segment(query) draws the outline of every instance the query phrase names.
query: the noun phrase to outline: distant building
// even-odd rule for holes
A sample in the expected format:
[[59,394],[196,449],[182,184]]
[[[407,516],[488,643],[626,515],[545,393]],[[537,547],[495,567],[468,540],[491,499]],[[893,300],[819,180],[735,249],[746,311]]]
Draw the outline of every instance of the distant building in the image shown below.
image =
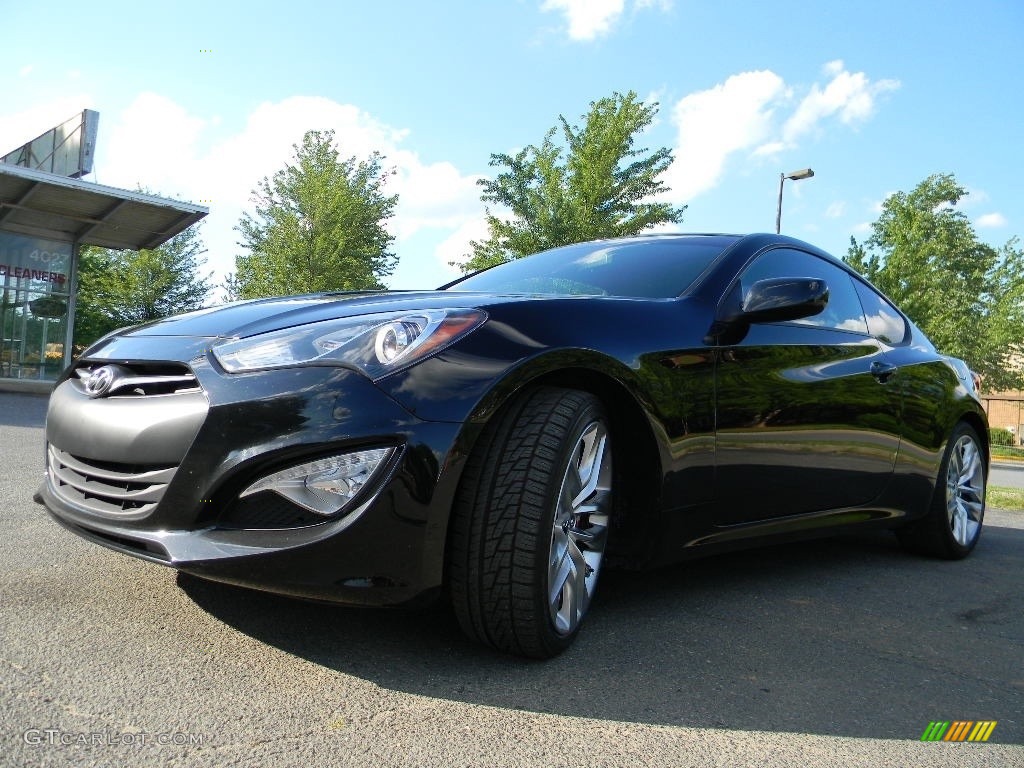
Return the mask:
[[84,181],[77,177],[90,171],[98,114],[87,109],[83,114],[55,128],[0,159],[0,389],[47,391],[61,370],[71,362],[77,283],[78,249],[82,244],[118,249],[155,248],[204,217],[209,210],[201,206]]
[[1024,391],[1007,391],[996,393],[981,393],[980,398],[988,415],[989,427],[1007,429],[1015,435],[1017,444],[1024,445]]

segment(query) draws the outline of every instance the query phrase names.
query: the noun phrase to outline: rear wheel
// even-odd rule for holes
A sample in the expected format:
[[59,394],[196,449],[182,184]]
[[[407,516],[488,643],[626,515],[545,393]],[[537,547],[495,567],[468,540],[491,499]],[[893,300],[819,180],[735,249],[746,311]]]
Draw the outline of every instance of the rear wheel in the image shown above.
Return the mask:
[[571,644],[592,601],[605,550],[612,494],[612,456],[608,420],[601,403],[591,394],[568,389],[541,388],[525,393],[488,426],[467,465],[451,522],[449,584],[454,609],[464,630],[471,636],[502,651],[538,658],[553,657]]
[[949,559],[958,559],[967,556],[976,544],[982,529],[985,508],[986,472],[984,449],[976,431],[966,423],[960,423],[953,431],[947,446],[936,482],[936,488],[931,508],[925,518],[897,532],[902,543],[909,548],[919,552]]

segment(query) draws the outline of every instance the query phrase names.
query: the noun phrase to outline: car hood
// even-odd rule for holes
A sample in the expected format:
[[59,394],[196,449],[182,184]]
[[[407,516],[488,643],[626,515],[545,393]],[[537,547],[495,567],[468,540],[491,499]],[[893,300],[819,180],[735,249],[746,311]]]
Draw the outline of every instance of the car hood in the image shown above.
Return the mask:
[[241,338],[312,322],[383,312],[447,308],[465,308],[501,300],[495,297],[477,293],[436,291],[372,292],[321,294],[264,299],[234,303],[167,318],[120,331],[115,335],[123,337],[167,336],[213,338]]

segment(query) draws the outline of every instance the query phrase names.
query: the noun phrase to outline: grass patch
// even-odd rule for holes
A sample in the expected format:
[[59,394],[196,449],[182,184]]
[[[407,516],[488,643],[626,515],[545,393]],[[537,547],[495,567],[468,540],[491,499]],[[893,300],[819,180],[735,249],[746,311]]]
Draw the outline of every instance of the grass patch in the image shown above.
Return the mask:
[[1024,448],[993,445],[989,447],[993,458],[1000,458],[1020,460],[1024,460]]
[[1007,510],[1024,510],[1024,489],[990,486],[987,490],[986,500],[988,505],[994,507]]

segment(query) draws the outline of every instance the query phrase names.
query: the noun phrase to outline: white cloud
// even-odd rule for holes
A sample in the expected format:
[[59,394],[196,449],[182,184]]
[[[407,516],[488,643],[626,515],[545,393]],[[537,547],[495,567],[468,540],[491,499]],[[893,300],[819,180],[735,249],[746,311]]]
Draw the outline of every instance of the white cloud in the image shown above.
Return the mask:
[[827,218],[838,218],[844,215],[846,207],[845,201],[835,201],[829,205],[824,214]]
[[182,107],[167,97],[151,92],[144,92],[118,115],[108,122],[101,118],[101,133],[98,140],[98,155],[95,165],[94,180],[100,183],[132,189],[141,186],[161,195],[183,198],[209,198],[209,192],[200,181],[205,175],[196,150],[197,143],[206,122],[200,118],[191,115]]
[[713,88],[688,95],[676,104],[672,113],[672,120],[677,129],[675,160],[664,176],[671,191],[671,199],[686,201],[715,185],[723,170],[726,159],[731,153],[760,146],[762,151],[768,146],[765,142],[770,133],[773,106],[785,93],[785,84],[779,76],[770,71],[754,71],[735,75]]
[[31,73],[33,69],[32,65],[25,65],[19,69],[19,73],[18,73],[20,77],[26,77]]
[[664,12],[670,11],[673,6],[673,0],[636,0],[635,7],[637,10],[641,10],[649,8],[657,8]]
[[979,228],[998,228],[1006,226],[1008,222],[1004,215],[998,212],[985,214],[977,218],[974,225]]
[[470,241],[484,241],[488,236],[489,232],[486,219],[478,216],[465,222],[447,238],[437,246],[435,254],[439,263],[452,280],[461,274],[461,270],[448,264],[451,262],[457,264],[463,263],[471,252]]
[[341,158],[364,158],[377,150],[384,156],[383,167],[396,171],[384,187],[388,193],[400,195],[395,217],[388,222],[388,228],[400,241],[425,228],[456,230],[481,214],[475,176],[465,175],[449,162],[425,163],[417,153],[402,147],[408,132],[383,123],[356,106],[318,97],[292,97],[279,102],[263,102],[249,115],[242,129],[211,147],[203,139],[208,128],[218,122],[216,118],[204,119],[192,114],[166,96],[144,92],[113,120],[106,140],[101,140],[97,166],[101,183],[133,188],[140,182],[157,193],[207,205],[211,210],[201,233],[208,247],[209,266],[220,275],[234,269],[234,257],[240,250],[234,228],[244,211],[253,212],[250,194],[260,181],[281,169],[293,158],[293,145],[300,144],[305,130],[333,130]]
[[786,142],[776,141],[772,141],[758,147],[753,151],[753,155],[759,157],[773,157],[777,155],[787,148]]
[[970,200],[976,203],[986,202],[990,199],[988,193],[983,189],[967,186],[966,189],[968,197]]
[[844,64],[842,60],[837,59],[826,63],[823,67],[822,70],[826,76],[833,77],[843,72],[844,68]]
[[455,166],[448,162],[440,162],[427,165],[423,164],[415,153],[401,150],[388,160],[397,163],[397,171],[393,186],[394,191],[400,195],[399,206],[407,212],[398,219],[401,230],[397,233],[399,237],[405,237],[424,227],[457,227],[464,223],[467,217],[478,215],[480,211],[478,177],[462,175]]
[[662,124],[661,109],[662,102],[665,97],[664,89],[650,91],[643,100],[644,105],[650,107],[654,107],[658,110],[655,114],[651,123],[643,129],[642,134],[650,134],[655,131]]
[[798,146],[799,140],[819,127],[830,118],[847,125],[866,120],[873,114],[878,96],[899,86],[895,80],[870,81],[863,73],[850,74],[840,59],[825,63],[823,71],[830,80],[824,88],[814,84],[793,110],[794,91],[780,76],[769,70],[746,72],[734,75],[712,88],[687,95],[675,104],[671,115],[678,132],[673,152],[675,161],[664,177],[672,191],[664,198],[684,203],[715,186],[724,172],[730,155],[741,153],[762,160],[778,161],[781,154]]
[[299,145],[306,130],[334,130],[336,143],[342,158],[353,156],[361,159],[378,150],[385,155],[384,167],[395,165],[393,155],[406,133],[387,126],[353,105],[338,103],[326,98],[298,96],[275,102],[263,102],[249,115],[244,129],[213,147],[204,161],[204,181],[214,202],[247,205],[252,191],[263,178],[271,176],[293,158],[294,145]]
[[864,234],[872,231],[872,224],[869,222],[862,222],[857,224],[852,228],[854,232],[860,234]]
[[863,72],[851,73],[844,68],[841,60],[830,62],[825,66],[825,73],[832,78],[823,89],[815,83],[784,126],[783,135],[787,142],[793,142],[815,129],[822,120],[834,116],[847,125],[864,121],[873,114],[877,98],[887,92],[897,89],[900,85],[899,81],[888,79],[871,82]]
[[[541,12],[559,11],[566,17],[569,37],[574,40],[589,41],[609,33],[622,16],[626,6],[625,0],[545,0],[541,5]],[[672,0],[633,0],[634,11],[656,8],[664,12],[672,8]]]
[[561,11],[565,16],[568,23],[569,37],[574,40],[591,40],[608,33],[612,25],[622,14],[624,7],[624,0],[544,0],[541,11]]
[[958,207],[964,210],[968,210],[976,208],[989,201],[989,195],[985,190],[968,186],[965,186],[965,194],[958,203]]
[[897,190],[890,190],[885,193],[881,199],[871,203],[868,210],[873,213],[880,214],[884,211],[885,202],[893,195],[897,194]]

